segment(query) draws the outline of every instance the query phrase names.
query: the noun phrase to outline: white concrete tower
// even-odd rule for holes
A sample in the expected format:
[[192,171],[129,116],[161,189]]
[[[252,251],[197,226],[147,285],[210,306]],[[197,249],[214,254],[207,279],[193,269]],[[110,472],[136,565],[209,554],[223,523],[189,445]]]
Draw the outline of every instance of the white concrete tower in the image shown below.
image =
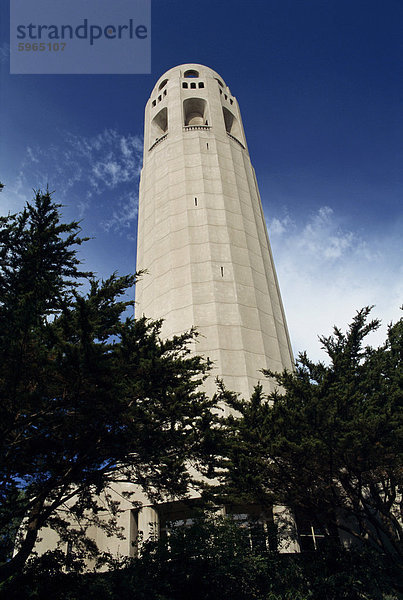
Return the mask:
[[[263,367],[280,371],[285,367],[292,370],[292,357],[287,328],[254,171],[250,160],[237,101],[219,75],[206,66],[187,64],[170,69],[158,81],[145,108],[144,162],[140,184],[137,268],[149,270],[136,285],[136,316],[144,315],[153,319],[165,318],[163,334],[168,337],[196,326],[201,334],[195,346],[195,352],[211,357],[215,366],[206,391],[211,394],[215,391],[214,376],[221,376],[228,388],[248,398],[258,380],[265,381],[260,371]],[[110,552],[115,556],[135,556],[138,532],[146,539],[152,538],[170,521],[180,521],[189,515],[189,505],[173,501],[152,505],[141,489],[123,482],[111,491],[113,500],[118,501],[122,510],[117,519],[125,537],[109,536],[101,529],[92,526],[88,533],[97,543],[100,550]],[[279,536],[280,547],[289,552],[298,547],[290,543],[288,531],[293,531],[292,518],[285,507],[273,507],[274,523],[281,515],[283,532]],[[36,547],[39,554],[56,547],[59,538],[54,530],[45,529]],[[135,511],[132,504],[121,492],[135,490],[135,499],[143,505]],[[236,508],[246,514],[250,507]],[[254,515],[260,514],[262,509],[256,506]],[[287,520],[290,524],[289,530],[283,527]]]
[[195,347],[196,352],[209,357],[214,363],[213,376],[207,386],[209,393],[214,390],[214,376],[221,376],[228,388],[248,397],[257,381],[264,379],[260,371],[263,367],[277,370],[292,369],[292,355],[286,323],[255,175],[249,156],[238,103],[221,77],[210,68],[196,64],[185,64],[169,70],[158,80],[147,103],[145,113],[144,161],[140,184],[137,268],[149,270],[136,286],[136,316],[144,315],[153,319],[164,318],[163,336],[169,337],[196,326],[201,335]]

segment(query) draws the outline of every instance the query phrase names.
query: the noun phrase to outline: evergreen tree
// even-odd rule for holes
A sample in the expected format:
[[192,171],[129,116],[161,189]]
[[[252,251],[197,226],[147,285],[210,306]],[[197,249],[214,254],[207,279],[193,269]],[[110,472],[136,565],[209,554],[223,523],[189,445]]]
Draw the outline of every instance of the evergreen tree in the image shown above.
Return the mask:
[[48,555],[32,560],[22,576],[15,578],[0,590],[0,598],[7,600],[47,599],[76,600],[80,598],[102,600],[215,600],[399,600],[403,597],[395,591],[400,574],[395,565],[375,552],[329,547],[314,555],[306,553],[285,554],[271,551],[265,547],[255,548],[251,542],[251,529],[228,517],[214,515],[196,518],[186,526],[171,526],[168,534],[156,542],[149,541],[143,545],[140,557],[119,563],[109,572],[80,574],[61,572],[58,561]]
[[379,320],[368,321],[369,307],[358,312],[346,334],[335,328],[332,336],[320,339],[330,359],[329,365],[311,362],[305,353],[300,355],[294,372],[273,373],[269,371],[265,374],[274,378],[280,390],[265,398],[261,387],[257,387],[250,402],[228,396],[227,401],[239,413],[225,420],[227,464],[228,468],[225,489],[227,494],[262,503],[281,504],[294,508],[296,513],[320,528],[324,534],[337,540],[339,532],[345,532],[348,538],[371,547],[401,563],[403,556],[402,501],[402,459],[403,437],[402,406],[402,382],[403,320],[389,327],[387,340],[381,348],[364,347],[365,336],[379,327]]
[[[115,273],[105,281],[96,281],[91,273],[80,271],[76,248],[83,242],[78,222],[62,224],[58,205],[53,202],[50,194],[37,192],[34,202],[20,213],[0,219],[0,535],[4,547],[2,559],[13,542],[13,533],[19,525],[20,539],[13,557],[8,556],[0,567],[0,579],[4,579],[21,569],[32,552],[42,526],[54,527],[65,541],[73,536],[77,545],[95,551],[78,529],[71,528],[71,518],[63,519],[57,509],[64,506],[77,521],[90,514],[97,525],[111,526],[99,518],[98,497],[115,481],[128,481],[140,485],[150,498],[157,499],[164,493],[185,495],[191,482],[187,465],[191,464],[202,472],[208,470],[212,402],[199,390],[209,365],[189,352],[188,343],[196,334],[191,332],[166,341],[159,339],[161,323],[126,316],[134,304],[123,297],[135,282],[136,276],[118,277]],[[79,283],[86,282],[87,293],[79,292]],[[117,508],[111,503],[112,514]]]

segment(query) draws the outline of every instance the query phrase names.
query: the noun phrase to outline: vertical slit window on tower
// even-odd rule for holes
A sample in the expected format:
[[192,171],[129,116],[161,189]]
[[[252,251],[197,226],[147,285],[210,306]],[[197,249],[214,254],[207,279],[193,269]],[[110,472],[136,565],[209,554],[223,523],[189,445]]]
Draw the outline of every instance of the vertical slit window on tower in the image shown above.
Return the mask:
[[152,105],[154,108],[156,105],[156,100],[153,100]]
[[222,265],[220,268],[221,273],[221,277],[225,276],[224,275],[224,268]]
[[167,90],[165,89],[163,93],[164,96],[168,95],[167,94]]
[[209,145],[207,142],[206,145],[207,151],[209,149]]
[[162,98],[160,94],[158,97],[158,101],[160,102]]
[[198,204],[198,200],[196,196],[194,199],[194,203],[196,207]]

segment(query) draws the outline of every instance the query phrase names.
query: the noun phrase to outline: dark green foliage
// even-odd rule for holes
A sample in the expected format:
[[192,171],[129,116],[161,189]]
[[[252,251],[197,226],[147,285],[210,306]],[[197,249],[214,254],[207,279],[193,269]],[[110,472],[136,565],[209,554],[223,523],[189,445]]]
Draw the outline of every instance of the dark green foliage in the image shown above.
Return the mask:
[[403,438],[402,413],[402,362],[403,320],[389,328],[387,342],[377,350],[362,345],[366,335],[378,327],[378,321],[367,322],[369,308],[359,311],[346,335],[336,328],[332,337],[320,339],[330,358],[330,366],[310,361],[305,354],[301,354],[294,373],[266,373],[275,379],[283,391],[272,394],[267,400],[258,386],[250,402],[233,398],[228,401],[241,417],[232,416],[225,421],[229,467],[225,490],[227,494],[241,495],[247,499],[295,507],[299,513],[324,530],[328,536],[337,537],[337,532],[346,532],[351,539],[375,549],[401,564],[403,557],[403,534],[401,518],[402,500],[402,460]]
[[[212,402],[198,389],[209,366],[200,358],[190,355],[186,345],[196,335],[192,332],[167,341],[159,339],[161,323],[126,316],[134,303],[123,298],[135,281],[135,276],[112,276],[105,281],[97,281],[88,273],[80,272],[76,249],[81,242],[78,223],[60,223],[59,206],[54,204],[49,194],[38,193],[34,202],[20,214],[0,219],[0,534],[4,543],[3,560],[12,545],[15,529],[24,520],[18,553],[0,567],[0,574],[3,579],[21,568],[33,549],[39,529],[45,525],[55,528],[64,540],[73,538],[77,552],[96,552],[94,546],[83,536],[81,528],[67,527],[70,518],[63,519],[57,509],[68,501],[71,513],[78,522],[88,513],[101,526],[97,496],[116,480],[137,483],[156,500],[164,492],[185,495],[191,478],[185,466],[187,460],[202,470],[208,467]],[[85,277],[88,292],[80,295],[77,285]],[[110,502],[109,508],[113,517],[117,507]]]
[[284,555],[251,548],[249,530],[228,519],[215,517],[197,520],[191,527],[173,529],[169,538],[146,545],[142,557],[104,574],[64,574],[59,571],[57,556],[42,557],[28,568],[25,574],[3,587],[3,597],[8,600],[21,600],[30,598],[68,600],[115,600],[313,600],[397,600],[403,597],[392,590],[399,573],[376,554],[369,552],[346,551],[340,548],[329,547],[314,555]]
[[[247,600],[314,600],[397,599],[402,552],[401,505],[402,400],[401,373],[403,321],[389,328],[386,344],[378,350],[363,347],[364,337],[379,324],[375,321],[367,323],[369,308],[359,312],[346,335],[336,329],[333,337],[321,339],[330,357],[330,365],[316,364],[301,354],[295,373],[272,374],[283,391],[265,399],[260,386],[246,403],[220,386],[218,395],[239,413],[221,421],[220,430],[211,409],[215,404],[199,390],[209,366],[186,349],[195,332],[166,341],[159,340],[161,323],[126,317],[134,302],[125,300],[136,276],[113,276],[101,282],[80,270],[75,248],[81,243],[79,223],[63,224],[49,193],[39,194],[21,214],[0,219],[0,576],[4,581],[0,593],[6,599],[21,598],[171,600]],[[228,520],[215,518],[198,521],[190,528],[175,528],[168,539],[146,544],[142,556],[130,565],[117,565],[108,574],[83,574],[84,557],[98,554],[94,545],[83,533],[89,521],[112,532],[117,506],[109,501],[110,522],[100,520],[99,493],[108,501],[108,489],[116,480],[137,483],[156,501],[166,492],[183,498],[192,480],[186,465],[212,476],[220,439],[220,464],[228,469],[220,493],[226,501],[286,504],[325,531],[327,538],[321,552],[310,555],[283,555],[250,545],[252,532]],[[31,561],[23,572],[43,525],[53,527],[64,541],[74,541],[76,553],[67,557],[59,549]],[[337,543],[336,531],[344,531],[361,543],[347,551]],[[69,502],[70,517],[63,518],[57,509]],[[21,532],[17,553],[11,558],[17,531]],[[87,293],[78,293],[80,280],[85,282]],[[71,528],[71,515],[81,526]]]

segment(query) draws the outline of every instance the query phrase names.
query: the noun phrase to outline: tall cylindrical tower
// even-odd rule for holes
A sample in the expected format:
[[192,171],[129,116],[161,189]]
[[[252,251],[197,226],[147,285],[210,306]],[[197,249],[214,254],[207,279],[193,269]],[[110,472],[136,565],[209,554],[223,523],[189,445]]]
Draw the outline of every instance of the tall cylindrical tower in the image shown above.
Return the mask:
[[[168,70],[155,85],[145,111],[144,161],[140,184],[137,268],[149,270],[136,286],[136,316],[145,315],[153,319],[164,318],[163,333],[166,337],[182,333],[195,325],[201,334],[194,348],[195,352],[209,357],[214,363],[213,375],[222,377],[228,388],[248,397],[259,380],[265,381],[260,371],[264,368],[280,371],[284,368],[292,369],[292,357],[287,328],[254,171],[250,161],[238,103],[220,76],[210,68],[195,64],[186,64]],[[139,486],[123,482],[111,489],[112,499],[120,504],[121,512],[116,516],[125,538],[111,536],[96,526],[87,531],[101,549],[115,556],[135,556],[139,533],[143,540],[153,538],[169,523],[181,523],[192,515],[189,505],[171,498],[157,505],[152,504]],[[291,552],[293,532],[292,518],[284,507],[274,507],[271,516],[267,508],[235,505],[223,507],[224,514],[251,514],[260,524],[281,519],[280,549],[285,538],[284,549]],[[57,546],[58,540],[55,532],[46,529],[36,549],[40,554]],[[213,376],[205,389],[210,394],[216,390]],[[136,492],[132,500],[123,496],[128,490]],[[133,509],[133,500],[143,505]]]
[[[196,352],[209,357],[214,363],[213,375],[222,377],[228,388],[248,397],[256,383],[263,378],[261,368],[279,370],[292,368],[291,348],[254,170],[251,164],[238,103],[221,77],[210,68],[196,64],[184,64],[169,70],[158,80],[147,103],[145,112],[144,161],[140,184],[137,267],[148,271],[136,286],[136,315],[164,319],[163,336],[178,334],[195,326],[201,334],[195,347]],[[214,376],[208,384],[209,392],[214,389]]]

